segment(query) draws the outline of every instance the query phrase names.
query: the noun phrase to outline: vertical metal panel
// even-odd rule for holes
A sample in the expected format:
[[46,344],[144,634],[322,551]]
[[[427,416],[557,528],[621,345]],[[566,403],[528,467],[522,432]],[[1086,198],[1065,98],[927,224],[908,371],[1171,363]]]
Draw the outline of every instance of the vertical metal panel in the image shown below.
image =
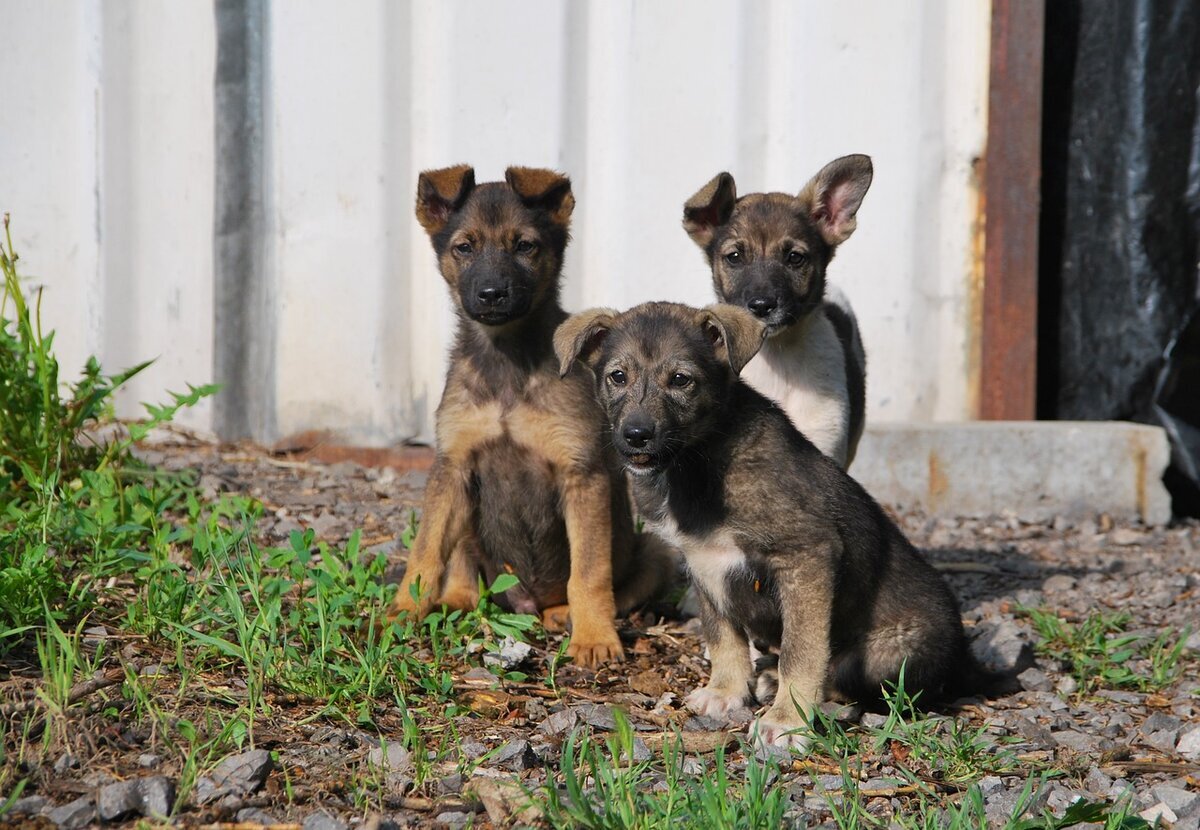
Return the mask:
[[[56,75],[35,74],[38,90],[75,103],[62,108],[31,107],[22,122],[0,112],[0,126],[21,132],[19,159],[0,158],[0,181],[18,181],[9,210],[36,203],[33,180],[54,165],[34,135],[55,135],[57,154],[79,163],[51,181],[42,203],[61,213],[33,211],[29,226],[45,230],[27,254],[59,278],[62,260],[35,258],[79,240],[87,279],[71,282],[59,340],[64,348],[140,355],[160,341],[174,372],[162,386],[210,379],[195,363],[208,354],[224,389],[215,422],[224,434],[266,439],[306,429],[329,429],[362,444],[429,438],[454,325],[452,305],[411,207],[417,174],[425,168],[470,161],[482,180],[495,180],[509,163],[552,166],[572,174],[578,201],[564,279],[565,306],[628,305],[650,299],[709,302],[712,290],[702,256],[678,226],[683,201],[720,169],[734,172],[740,189],[796,192],[826,162],[849,151],[872,154],[877,172],[854,235],[840,250],[829,275],[855,302],[870,358],[869,419],[957,419],[970,415],[970,274],[974,216],[973,161],[982,154],[987,94],[989,10],[981,4],[926,0],[915,7],[862,1],[804,5],[783,0],[568,3],[363,0],[334,8],[253,0],[219,0],[207,26],[175,26],[144,4],[64,5],[77,39],[64,47],[48,14],[16,13],[24,39],[41,44],[18,61],[58,63]],[[209,98],[161,99],[174,88],[166,69],[182,71],[181,90],[209,72]],[[110,248],[88,224],[93,204],[112,233]],[[211,221],[198,221],[197,188],[213,195]],[[216,53],[217,72],[197,57],[206,45]],[[99,168],[95,124],[107,117]],[[169,309],[174,296],[184,311],[173,329]],[[104,87],[89,116],[81,105]],[[208,293],[216,307],[196,302],[196,290]],[[165,112],[171,129],[156,130]]]
[[985,229],[984,277],[979,412],[980,418],[996,420],[1031,419],[1036,415],[1038,215],[1040,195],[1041,118],[1044,5],[1040,0],[993,0],[992,41],[987,150],[984,171]]
[[266,7],[263,0],[217,0],[214,7],[216,16],[214,225],[213,229],[214,379],[223,385],[214,413],[214,428],[223,438],[274,438],[275,428],[274,296],[271,275],[268,270],[265,159],[265,77]]

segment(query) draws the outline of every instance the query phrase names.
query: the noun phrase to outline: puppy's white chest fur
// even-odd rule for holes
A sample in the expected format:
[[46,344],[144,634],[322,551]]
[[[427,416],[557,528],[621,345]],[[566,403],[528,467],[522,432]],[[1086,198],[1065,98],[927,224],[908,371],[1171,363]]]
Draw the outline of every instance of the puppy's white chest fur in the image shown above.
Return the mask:
[[669,516],[658,522],[648,523],[648,527],[683,553],[692,579],[711,599],[719,611],[723,611],[727,601],[727,587],[729,575],[747,567],[746,557],[729,533],[717,533],[703,538],[682,532]]
[[761,393],[777,401],[796,427],[825,454],[845,468],[848,456],[850,423],[850,408],[845,353],[833,325],[819,309],[788,330],[768,339],[759,353],[743,370],[742,377]]

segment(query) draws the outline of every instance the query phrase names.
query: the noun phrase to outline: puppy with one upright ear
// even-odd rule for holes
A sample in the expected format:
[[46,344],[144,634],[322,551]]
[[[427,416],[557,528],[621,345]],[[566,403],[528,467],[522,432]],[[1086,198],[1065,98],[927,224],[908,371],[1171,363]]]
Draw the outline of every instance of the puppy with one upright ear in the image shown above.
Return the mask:
[[845,469],[853,459],[864,425],[866,360],[856,319],[846,297],[834,287],[826,288],[826,270],[838,247],[856,230],[856,215],[874,175],[871,160],[866,155],[850,155],[832,161],[818,172],[796,196],[782,193],[753,193],[738,198],[733,177],[727,172],[720,173],[684,204],[683,227],[705,254],[719,301],[746,308],[765,323],[769,337],[759,355],[746,367],[743,377],[756,389],[779,403],[801,433]]
[[565,365],[578,358],[593,370],[595,392],[611,429],[612,443],[630,476],[638,510],[649,528],[682,550],[699,595],[704,635],[712,657],[710,683],[686,697],[690,709],[715,716],[753,700],[754,671],[749,645],[778,654],[778,693],[751,730],[760,742],[803,746],[794,733],[828,693],[869,704],[880,697],[881,683],[897,681],[903,667],[907,691],[926,704],[959,694],[981,675],[967,648],[956,601],[945,582],[862,487],[796,429],[781,408],[737,377],[762,346],[767,326],[752,312],[727,304],[698,309],[671,303],[648,303],[621,314],[603,309],[573,315],[556,333],[555,348]]

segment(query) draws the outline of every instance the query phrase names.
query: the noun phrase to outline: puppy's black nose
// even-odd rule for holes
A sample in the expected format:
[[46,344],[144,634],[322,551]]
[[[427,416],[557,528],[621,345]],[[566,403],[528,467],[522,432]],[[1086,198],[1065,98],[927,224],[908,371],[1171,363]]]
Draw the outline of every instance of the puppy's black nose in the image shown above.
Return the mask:
[[508,298],[509,292],[507,288],[499,287],[486,287],[478,290],[477,296],[480,302],[486,305],[493,306],[500,303]]
[[777,301],[772,298],[759,297],[749,301],[747,305],[749,309],[757,316],[761,318],[767,317],[777,306]]
[[654,437],[654,427],[651,425],[637,425],[626,425],[623,431],[623,435],[626,441],[632,448],[639,449],[644,448],[649,441]]

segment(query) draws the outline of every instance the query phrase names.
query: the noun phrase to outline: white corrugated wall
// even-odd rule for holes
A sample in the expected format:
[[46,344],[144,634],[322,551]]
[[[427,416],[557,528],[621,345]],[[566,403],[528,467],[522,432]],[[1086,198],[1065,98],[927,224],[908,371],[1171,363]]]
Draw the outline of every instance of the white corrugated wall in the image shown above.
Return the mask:
[[[265,14],[264,200],[272,411],[258,438],[268,440],[306,429],[334,429],[347,441],[376,444],[429,436],[454,324],[449,301],[411,207],[419,170],[469,161],[482,181],[497,178],[510,163],[557,167],[572,175],[578,200],[563,296],[568,309],[666,299],[707,303],[711,292],[702,258],[679,226],[682,202],[719,170],[733,171],[741,190],[796,190],[824,163],[849,151],[872,154],[877,173],[852,237],[829,272],[856,305],[869,354],[868,417],[879,421],[970,418],[973,406],[975,187],[973,162],[984,151],[989,4],[933,0],[917,3],[680,0],[676,2],[388,2],[337,3],[267,3]],[[47,287],[45,311],[67,368],[96,352],[111,369],[157,354],[160,362],[123,398],[126,415],[167,388],[212,380],[215,348],[236,355],[242,343],[213,343],[214,65],[217,35],[211,4],[0,0],[7,41],[0,63],[7,82],[0,111],[0,209],[13,213],[15,239],[32,280]],[[188,416],[193,426],[211,427],[210,406]]]

